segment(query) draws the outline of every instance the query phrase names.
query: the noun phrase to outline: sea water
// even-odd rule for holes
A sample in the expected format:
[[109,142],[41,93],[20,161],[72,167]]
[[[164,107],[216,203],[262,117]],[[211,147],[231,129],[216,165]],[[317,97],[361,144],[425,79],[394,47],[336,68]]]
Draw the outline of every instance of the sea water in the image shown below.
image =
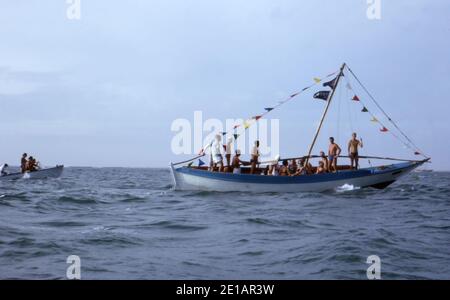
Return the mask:
[[349,186],[325,193],[275,193],[271,194],[188,192],[172,191],[170,172],[166,169],[91,168],[67,168],[59,180],[21,180],[10,182],[0,182],[0,279],[65,279],[68,266],[67,259],[71,254],[80,257],[81,279],[367,279],[368,257],[374,254],[380,258],[382,279],[450,279],[450,173],[413,173],[384,190],[365,189]]

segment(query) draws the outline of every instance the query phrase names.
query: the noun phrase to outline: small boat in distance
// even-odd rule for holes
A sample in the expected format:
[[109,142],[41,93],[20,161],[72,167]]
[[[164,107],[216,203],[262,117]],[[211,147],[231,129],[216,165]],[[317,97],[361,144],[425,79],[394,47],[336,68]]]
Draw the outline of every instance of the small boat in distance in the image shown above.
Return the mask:
[[[379,119],[364,105],[363,98],[356,95],[352,98],[353,103],[358,103],[362,105],[362,112],[370,115],[372,123],[380,125],[380,133],[390,133],[401,142],[416,155],[421,155],[423,159],[413,160],[373,156],[357,156],[360,160],[365,159],[369,160],[396,161],[396,163],[364,168],[354,168],[350,166],[340,165],[335,172],[322,173],[316,172],[317,168],[313,167],[310,173],[294,176],[272,176],[264,172],[263,162],[252,174],[249,167],[240,167],[240,172],[235,174],[231,171],[223,172],[212,170],[204,166],[204,162],[199,159],[205,155],[204,150],[213,144],[206,145],[202,150],[199,155],[189,160],[170,164],[170,168],[175,190],[191,190],[229,192],[254,192],[259,193],[282,192],[322,192],[335,189],[347,184],[360,188],[372,187],[378,189],[384,189],[402,177],[408,174],[430,160],[411,140],[384,111],[349,67],[344,63],[338,72],[325,76],[334,78],[322,85],[331,89],[326,91],[318,91],[313,98],[327,101],[320,121],[307,154],[299,157],[278,159],[274,162],[302,159],[306,160],[305,166],[309,165],[307,161],[321,157],[312,153],[336,90],[343,77],[347,82],[346,88],[352,89],[346,77],[353,76],[383,115],[386,121]],[[291,95],[283,104],[293,98],[322,81],[322,79],[314,78],[315,84],[305,88],[299,92]],[[256,121],[275,108],[266,108],[266,113],[253,118]],[[229,134],[237,138],[240,134],[223,132],[223,136]],[[193,166],[194,160],[199,160],[198,166]],[[393,128],[388,128],[383,122],[391,124]],[[248,129],[248,123],[244,122],[244,128]],[[339,155],[340,159],[348,156]],[[236,125],[234,129],[240,126]]]
[[54,178],[58,178],[62,175],[64,167],[63,165],[57,165],[56,167],[40,169],[35,171],[22,173],[20,172],[8,174],[9,175],[0,176],[0,181],[12,180],[25,179],[39,179]]

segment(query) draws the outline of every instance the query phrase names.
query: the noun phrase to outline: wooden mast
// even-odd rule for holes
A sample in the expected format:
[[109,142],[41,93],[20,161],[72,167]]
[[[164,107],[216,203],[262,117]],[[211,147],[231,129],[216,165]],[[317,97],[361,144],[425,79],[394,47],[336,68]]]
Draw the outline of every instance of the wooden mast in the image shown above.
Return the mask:
[[345,62],[341,67],[335,83],[331,93],[327,101],[327,104],[323,113],[318,127],[316,131],[315,135],[308,151],[307,157],[306,159],[305,166],[307,166],[308,162],[319,134],[325,118],[326,116],[332,100],[340,80],[341,76],[343,76],[343,72],[346,66]]

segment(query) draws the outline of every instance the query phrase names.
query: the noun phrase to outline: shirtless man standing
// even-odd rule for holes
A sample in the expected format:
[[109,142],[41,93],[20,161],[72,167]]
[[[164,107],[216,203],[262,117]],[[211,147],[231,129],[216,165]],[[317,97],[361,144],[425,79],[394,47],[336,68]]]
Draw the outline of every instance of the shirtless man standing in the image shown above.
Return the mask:
[[354,168],[358,169],[359,165],[358,151],[358,147],[363,147],[362,139],[358,140],[357,138],[357,134],[355,133],[352,134],[352,139],[349,141],[348,146],[348,151],[351,162],[351,165],[352,169]]
[[340,154],[341,152],[341,148],[334,142],[334,138],[332,137],[329,138],[330,143],[328,153],[329,167],[329,171],[332,172],[337,172],[337,158]]
[[27,171],[27,167],[28,163],[27,158],[27,153],[25,153],[22,155],[21,162],[21,172],[24,173]]

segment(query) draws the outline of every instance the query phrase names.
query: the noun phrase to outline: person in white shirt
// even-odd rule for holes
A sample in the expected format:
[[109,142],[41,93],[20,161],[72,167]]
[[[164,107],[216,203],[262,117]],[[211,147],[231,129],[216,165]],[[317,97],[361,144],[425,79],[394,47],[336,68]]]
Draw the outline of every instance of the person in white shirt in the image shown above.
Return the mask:
[[211,147],[211,151],[213,162],[213,170],[214,172],[215,168],[219,168],[219,172],[223,172],[223,159],[222,150],[221,135],[217,134],[219,135],[216,135],[215,140],[212,145]]
[[258,162],[259,156],[260,156],[259,151],[259,142],[260,141],[256,140],[254,145],[252,149],[251,156],[251,169],[250,173],[253,174],[255,173]]
[[7,167],[8,169],[9,165],[5,163],[6,164],[1,165],[0,168],[0,176],[4,176],[10,174],[7,171]]
[[226,148],[225,150],[226,166],[229,168],[231,166],[231,162],[232,146],[233,139],[230,136],[227,140]]

